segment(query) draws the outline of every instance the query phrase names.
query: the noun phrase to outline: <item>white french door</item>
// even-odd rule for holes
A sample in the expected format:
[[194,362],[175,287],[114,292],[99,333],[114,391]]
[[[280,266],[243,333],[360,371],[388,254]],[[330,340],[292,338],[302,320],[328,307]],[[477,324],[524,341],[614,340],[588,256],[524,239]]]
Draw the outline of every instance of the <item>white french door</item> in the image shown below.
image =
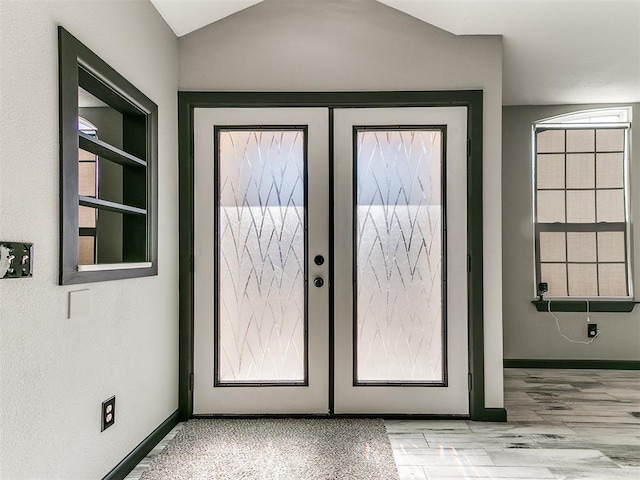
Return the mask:
[[194,414],[309,413],[328,413],[328,285],[312,287],[314,279],[327,279],[328,262],[316,265],[315,256],[328,257],[328,115],[326,109],[194,109],[194,217],[195,280],[194,299]]
[[[336,413],[465,414],[469,412],[467,385],[468,363],[466,257],[466,108],[334,109],[333,144],[329,143],[329,108],[195,108],[194,113],[194,298],[194,414],[321,414]],[[333,204],[334,258],[330,258],[330,209]],[[330,180],[329,150],[333,150],[334,177]],[[334,294],[334,310],[330,316],[330,287]],[[329,372],[333,372],[333,399],[330,395]],[[328,274],[333,261],[333,286]],[[332,320],[335,336],[328,337]],[[333,181],[333,200],[328,196]]]
[[466,108],[335,109],[334,120],[335,187],[335,413],[437,414],[467,414],[469,410],[468,390],[466,202]]

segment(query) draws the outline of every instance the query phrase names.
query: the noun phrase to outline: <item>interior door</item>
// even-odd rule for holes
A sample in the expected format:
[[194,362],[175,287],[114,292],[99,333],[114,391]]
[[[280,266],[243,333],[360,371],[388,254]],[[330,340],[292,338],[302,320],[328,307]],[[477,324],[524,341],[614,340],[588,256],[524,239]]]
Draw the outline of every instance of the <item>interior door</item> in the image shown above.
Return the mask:
[[194,114],[194,414],[290,414],[303,413],[328,414],[328,373],[328,220],[329,216],[328,177],[328,109],[324,108],[215,108],[196,108]]
[[467,111],[465,107],[434,108],[336,109],[334,116],[335,317],[335,413],[442,414],[465,414],[469,413],[467,318],[467,201],[466,140]]

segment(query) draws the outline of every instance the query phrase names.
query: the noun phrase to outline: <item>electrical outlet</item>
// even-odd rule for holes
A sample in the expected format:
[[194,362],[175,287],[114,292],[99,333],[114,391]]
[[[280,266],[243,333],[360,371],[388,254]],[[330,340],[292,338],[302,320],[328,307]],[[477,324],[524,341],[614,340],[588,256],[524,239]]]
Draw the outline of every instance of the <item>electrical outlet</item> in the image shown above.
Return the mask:
[[588,326],[587,333],[588,338],[593,338],[597,336],[598,332],[597,324],[590,323],[586,326]]
[[112,395],[112,397],[102,402],[102,412],[101,431],[104,431],[115,423],[115,403],[116,397]]

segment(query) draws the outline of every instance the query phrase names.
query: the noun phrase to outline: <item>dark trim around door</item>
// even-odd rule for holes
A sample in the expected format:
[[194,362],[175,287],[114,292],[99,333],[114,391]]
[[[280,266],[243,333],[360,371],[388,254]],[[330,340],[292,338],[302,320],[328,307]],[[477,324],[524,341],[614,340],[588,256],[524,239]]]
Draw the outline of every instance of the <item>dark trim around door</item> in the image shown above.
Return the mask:
[[[178,92],[179,150],[179,240],[180,244],[179,287],[180,291],[179,362],[179,410],[181,419],[186,420],[193,417],[193,270],[194,220],[193,183],[194,173],[193,116],[194,108],[319,107],[329,108],[330,120],[334,108],[435,107],[447,107],[462,106],[467,108],[468,134],[467,178],[468,290],[469,386],[470,419],[479,421],[504,419],[493,410],[485,406],[484,383],[483,284],[483,207],[482,199],[483,145],[483,90],[464,90],[456,91],[349,92]],[[330,294],[330,332],[333,332],[333,295]],[[329,285],[333,285],[333,258],[329,258],[330,276]],[[328,376],[333,379],[333,363]],[[328,250],[333,252],[333,237]]]

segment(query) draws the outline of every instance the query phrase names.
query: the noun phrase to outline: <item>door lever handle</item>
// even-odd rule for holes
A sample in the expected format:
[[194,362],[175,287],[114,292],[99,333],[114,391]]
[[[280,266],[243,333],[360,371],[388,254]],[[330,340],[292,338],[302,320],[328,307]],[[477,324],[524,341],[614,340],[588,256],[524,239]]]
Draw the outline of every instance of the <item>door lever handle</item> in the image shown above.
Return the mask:
[[321,288],[324,284],[324,280],[320,277],[316,277],[313,281],[314,286],[318,288]]

